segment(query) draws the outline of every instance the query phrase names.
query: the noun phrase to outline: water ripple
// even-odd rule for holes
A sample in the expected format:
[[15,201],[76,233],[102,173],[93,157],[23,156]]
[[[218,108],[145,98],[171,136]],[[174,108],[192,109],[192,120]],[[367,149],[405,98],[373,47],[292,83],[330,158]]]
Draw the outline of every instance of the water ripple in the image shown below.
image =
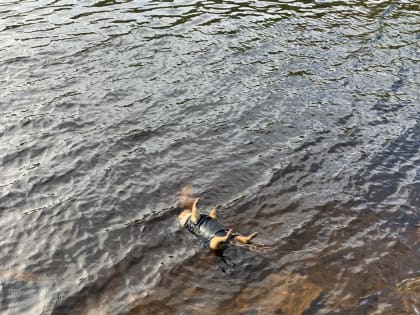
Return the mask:
[[[420,305],[411,293],[395,289],[418,276],[419,173],[418,46],[418,5],[414,0],[401,3],[386,1],[351,2],[337,1],[120,1],[110,0],[74,2],[44,1],[8,1],[0,4],[0,163],[0,229],[1,233],[0,311],[6,314],[42,314],[107,313],[117,314],[236,313],[290,312],[289,305],[269,301],[270,294],[262,294],[270,284],[276,294],[310,312],[371,313],[413,313]],[[186,183],[193,183],[205,210],[217,203],[224,204],[219,214],[224,223],[245,233],[260,232],[256,247],[229,247],[222,256],[209,253],[205,245],[175,225],[177,191]],[[243,302],[251,287],[256,289],[251,300]],[[280,294],[296,291],[297,301]]]

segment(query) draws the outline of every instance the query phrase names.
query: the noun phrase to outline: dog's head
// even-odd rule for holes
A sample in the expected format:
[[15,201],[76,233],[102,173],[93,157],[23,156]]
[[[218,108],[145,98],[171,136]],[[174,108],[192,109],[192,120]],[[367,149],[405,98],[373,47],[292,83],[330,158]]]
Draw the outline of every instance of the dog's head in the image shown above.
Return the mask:
[[192,193],[192,186],[190,183],[182,188],[179,194],[179,207],[184,210],[178,215],[178,219],[179,223],[183,226],[191,215],[191,211],[194,200]]
[[192,186],[190,183],[182,188],[179,194],[179,204],[182,209],[192,209],[192,206],[194,202],[194,200],[192,192]]

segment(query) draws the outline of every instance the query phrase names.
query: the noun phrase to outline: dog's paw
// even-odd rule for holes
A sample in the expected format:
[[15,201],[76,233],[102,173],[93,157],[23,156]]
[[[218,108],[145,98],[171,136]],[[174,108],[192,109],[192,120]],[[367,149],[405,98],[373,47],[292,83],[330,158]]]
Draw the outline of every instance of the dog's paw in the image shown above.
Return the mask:
[[200,197],[199,197],[195,199],[194,202],[194,206],[197,206],[200,200]]
[[230,238],[233,232],[233,230],[231,229],[229,229],[226,235],[226,238]]
[[252,234],[248,236],[247,241],[248,242],[249,242],[259,234],[256,232],[252,233]]

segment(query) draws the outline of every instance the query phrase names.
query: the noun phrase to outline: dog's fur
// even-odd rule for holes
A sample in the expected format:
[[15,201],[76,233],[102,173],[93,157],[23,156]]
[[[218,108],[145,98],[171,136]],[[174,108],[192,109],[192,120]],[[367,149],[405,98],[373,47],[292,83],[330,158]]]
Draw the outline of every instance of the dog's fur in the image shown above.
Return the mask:
[[[199,202],[200,198],[194,198],[191,193],[192,189],[192,185],[187,185],[182,189],[179,197],[179,201],[182,212],[178,216],[178,221],[184,228],[189,218],[193,224],[197,224],[201,216],[197,207]],[[210,239],[209,245],[210,249],[214,250],[218,250],[222,249],[231,238],[241,243],[248,244],[258,233],[253,233],[247,236],[241,235],[237,233],[232,237],[233,231],[229,228],[224,236],[217,235],[213,235]],[[209,217],[213,220],[217,221],[217,211],[220,205],[216,205],[215,207],[211,209],[209,213]]]

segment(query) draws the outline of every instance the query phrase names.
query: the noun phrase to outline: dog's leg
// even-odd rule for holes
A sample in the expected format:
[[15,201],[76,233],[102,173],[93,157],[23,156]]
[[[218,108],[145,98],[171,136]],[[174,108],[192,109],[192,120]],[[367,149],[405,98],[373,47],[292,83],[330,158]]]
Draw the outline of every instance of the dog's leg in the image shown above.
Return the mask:
[[217,219],[217,212],[220,207],[220,205],[218,204],[210,210],[209,216],[214,219]]
[[200,216],[199,211],[197,207],[198,201],[199,203],[200,198],[196,198],[192,206],[191,221],[195,224],[197,224]]
[[242,243],[246,244],[250,243],[250,242],[253,238],[257,236],[258,233],[256,232],[249,235],[250,236],[245,236],[241,235],[235,236],[235,240],[236,240]]
[[232,230],[230,229],[225,236],[214,236],[211,240],[209,245],[210,247],[210,249],[215,250],[221,249],[221,248],[224,244],[230,237],[232,233]]

